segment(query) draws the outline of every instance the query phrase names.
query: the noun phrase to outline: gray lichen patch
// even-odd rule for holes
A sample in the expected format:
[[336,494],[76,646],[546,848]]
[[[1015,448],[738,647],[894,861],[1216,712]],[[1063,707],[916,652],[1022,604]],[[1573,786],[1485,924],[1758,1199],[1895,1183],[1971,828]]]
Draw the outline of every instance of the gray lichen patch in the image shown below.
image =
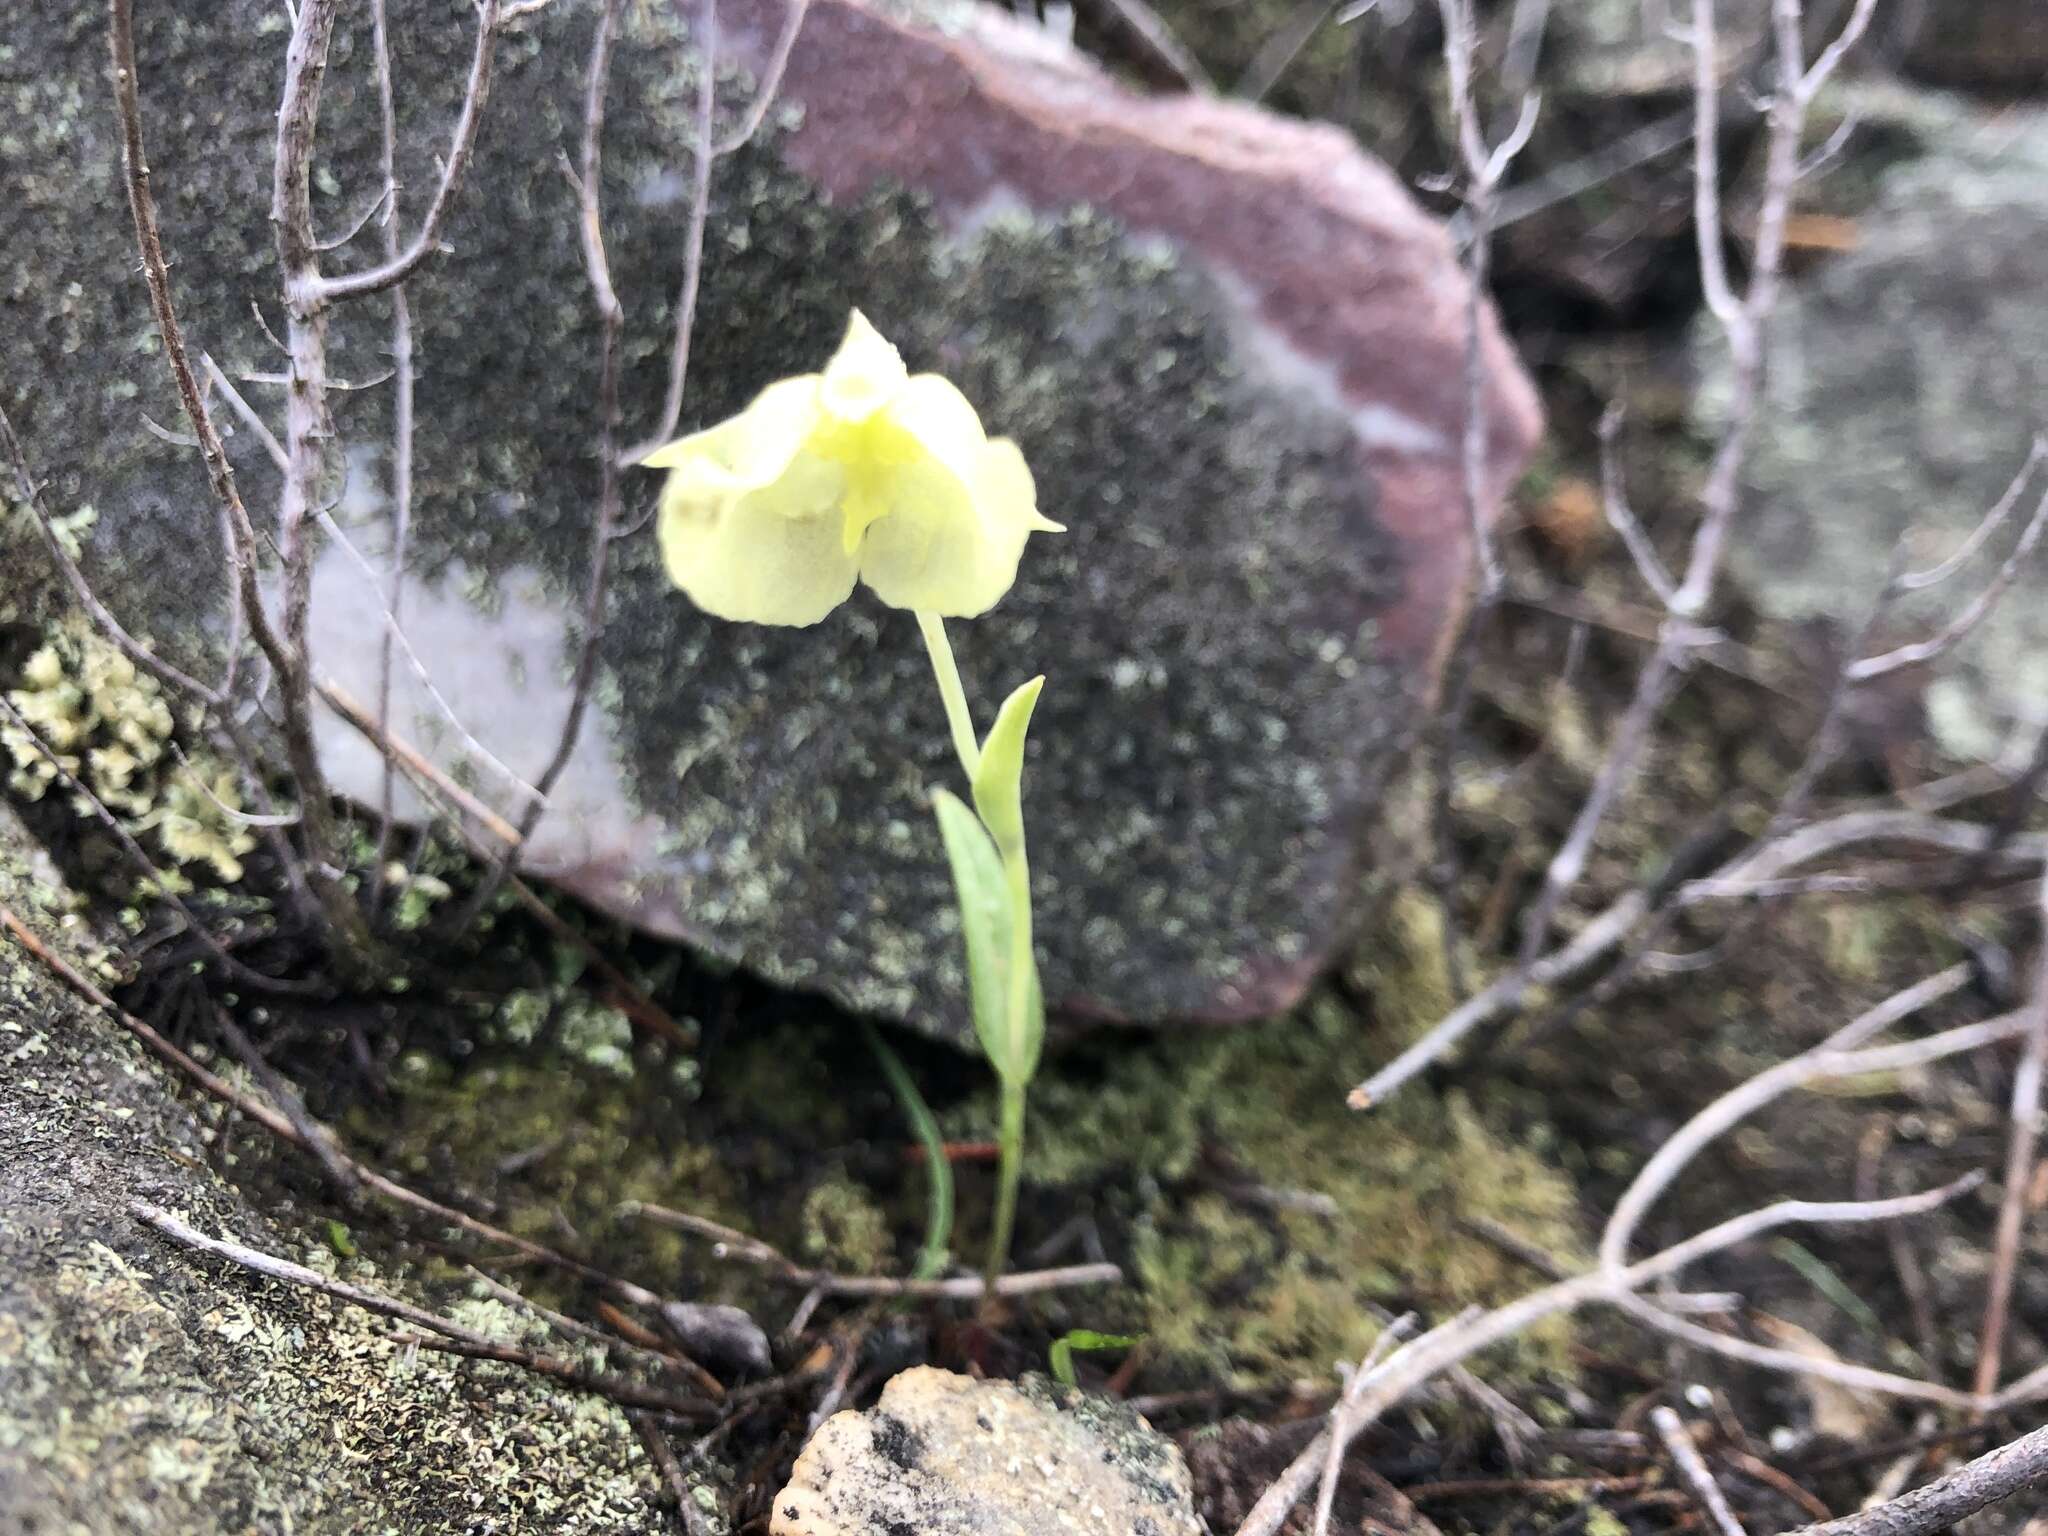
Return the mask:
[[[354,1309],[169,1248],[127,1214],[133,1198],[180,1210],[196,1226],[452,1313],[502,1338],[525,1339],[532,1321],[367,1257],[339,1263],[322,1246],[320,1230],[273,1195],[252,1203],[212,1170],[223,1164],[261,1184],[266,1148],[186,1099],[113,1023],[79,1004],[16,944],[0,945],[0,1236],[0,1526],[99,1532],[462,1530],[614,1532],[655,1520],[656,1482],[617,1410],[504,1368],[405,1350]],[[89,965],[95,949],[56,890],[37,880],[32,846],[11,817],[0,811],[0,900],[66,955]]]
[[[2035,297],[2048,276],[2048,223],[2037,193],[2048,167],[2048,120],[2036,112],[1981,120],[1944,103],[1921,111],[1922,153],[1883,175],[1856,249],[1826,263],[1789,290],[1772,327],[1766,402],[1746,472],[1750,509],[1730,562],[1766,611],[1779,618],[1827,624],[1843,637],[1856,634],[1882,586],[1898,539],[1912,532],[1914,566],[1933,566],[1955,550],[2007,489],[2041,427],[2040,402],[2048,398],[2048,327]],[[1931,724],[1945,749],[1964,757],[1996,757],[2016,729],[2039,730],[2048,705],[2048,609],[2038,599],[2042,567],[2038,550],[2005,600],[1964,645],[1937,665],[1926,697]],[[2026,491],[2018,517],[1953,581],[1894,606],[1882,643],[1891,644],[1935,634],[1985,588],[2041,491]],[[1709,336],[1701,341],[1704,418],[1718,421],[1726,390],[1722,348]]]

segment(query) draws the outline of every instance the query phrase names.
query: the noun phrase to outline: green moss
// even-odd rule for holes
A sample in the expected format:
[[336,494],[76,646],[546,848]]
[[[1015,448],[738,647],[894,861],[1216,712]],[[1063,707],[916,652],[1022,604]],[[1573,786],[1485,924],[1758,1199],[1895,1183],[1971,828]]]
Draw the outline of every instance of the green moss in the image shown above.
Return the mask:
[[[1334,995],[1322,994],[1291,1017],[1249,1029],[1076,1051],[1053,1061],[1032,1090],[1028,1179],[1092,1196],[1130,1225],[1135,1290],[1090,1301],[1088,1325],[1143,1333],[1190,1378],[1269,1383],[1326,1373],[1332,1360],[1357,1357],[1376,1332],[1375,1307],[1442,1315],[1468,1303],[1498,1303],[1527,1288],[1533,1277],[1463,1223],[1496,1220],[1557,1254],[1577,1249],[1571,1185],[1471,1101],[1414,1086],[1368,1116],[1346,1109],[1343,1094],[1404,1035],[1439,1016],[1448,995],[1437,914],[1425,897],[1401,895],[1356,970],[1369,980],[1376,1016],[1370,1023]],[[1563,1370],[1564,1324],[1535,1331],[1514,1346],[1516,1371]],[[950,1129],[962,1136],[986,1132],[990,1109],[980,1101],[952,1112]]]
[[824,1266],[855,1274],[884,1274],[894,1268],[892,1239],[887,1215],[866,1189],[837,1173],[813,1187],[803,1202],[804,1253]]

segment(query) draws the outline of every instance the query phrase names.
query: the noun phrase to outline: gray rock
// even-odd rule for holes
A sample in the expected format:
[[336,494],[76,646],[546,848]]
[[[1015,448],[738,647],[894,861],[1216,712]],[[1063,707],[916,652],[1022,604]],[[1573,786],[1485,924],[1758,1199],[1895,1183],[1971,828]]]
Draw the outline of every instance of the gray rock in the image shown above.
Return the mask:
[[2048,29],[2036,0],[1916,0],[1899,8],[1894,23],[1904,64],[1918,77],[1936,84],[2000,94],[2035,91],[2048,81]]
[[[1018,588],[990,618],[953,628],[980,711],[1038,669],[1050,674],[1027,776],[1047,997],[1067,1017],[1146,1021],[1253,1018],[1290,1004],[1338,943],[1393,771],[1430,693],[1467,570],[1457,467],[1464,301],[1450,243],[1393,179],[1336,133],[1211,100],[1137,98],[1006,17],[957,9],[942,32],[909,27],[843,0],[815,0],[769,126],[719,169],[685,427],[723,418],[774,377],[819,366],[857,302],[919,367],[945,371],[1031,459],[1045,508],[1073,531],[1033,542]],[[966,1039],[959,943],[927,790],[950,779],[943,721],[911,620],[861,598],[806,632],[709,622],[668,586],[648,536],[619,545],[597,708],[530,855],[536,869],[633,922],[857,1007]],[[468,728],[524,775],[538,774],[561,720],[593,510],[595,333],[556,151],[576,140],[591,7],[562,0],[509,36],[477,161],[439,262],[410,288],[423,363],[414,575],[406,610],[412,641]],[[0,350],[22,363],[10,399],[62,506],[98,509],[87,555],[104,596],[170,653],[204,669],[221,632],[213,517],[195,459],[142,429],[177,420],[129,247],[95,10],[44,6],[15,28],[0,79],[21,105],[0,145],[25,211],[0,260]],[[154,173],[188,332],[238,373],[277,366],[251,304],[277,318],[267,188],[281,42],[274,6],[236,1],[142,17],[141,70]],[[676,281],[692,69],[669,12],[630,6],[607,132],[611,265],[629,313],[627,434],[656,420]],[[467,9],[418,2],[397,7],[406,185],[429,186],[469,44]],[[325,85],[318,223],[343,231],[372,191],[377,122],[364,33],[351,11]],[[361,698],[371,694],[378,615],[354,561],[329,547],[316,574],[315,662]],[[371,562],[382,560],[389,390],[336,397],[348,474],[341,510]],[[1494,422],[1488,508],[1519,469],[1539,425],[1532,390],[1488,319],[1484,356]],[[777,0],[731,0],[719,8],[734,103],[745,100],[783,18]],[[501,804],[511,793],[407,681],[400,728]],[[362,382],[385,371],[386,311],[374,300],[333,315],[332,372]],[[39,620],[54,604],[19,518],[0,542],[0,619]],[[322,744],[339,787],[374,804],[380,769],[364,743],[330,720]],[[252,507],[273,502],[276,476],[247,431],[231,445]],[[632,511],[653,496],[653,476],[633,478]]]
[[[619,1410],[504,1368],[404,1350],[365,1314],[172,1247],[127,1213],[135,1198],[181,1212],[190,1224],[460,1317],[475,1327],[530,1344],[533,1320],[494,1302],[425,1293],[405,1269],[335,1258],[321,1241],[322,1228],[278,1201],[249,1200],[212,1171],[230,1159],[245,1180],[265,1169],[264,1144],[192,1103],[116,1024],[77,1000],[10,938],[0,938],[0,1291],[0,1531],[179,1536],[285,1530],[329,1536],[365,1531],[611,1532],[659,1526],[658,1481]],[[83,940],[70,901],[10,811],[0,805],[0,899],[62,956],[89,969],[95,946]]]
[[[1948,124],[1935,109],[1922,114],[1924,154],[1887,172],[1853,250],[1824,264],[1788,291],[1770,338],[1768,396],[1749,463],[1745,521],[1730,550],[1733,569],[1766,611],[1784,620],[1824,622],[1847,635],[1863,624],[1900,535],[1920,529],[1916,564],[1930,565],[1954,548],[1998,500],[2048,421],[2048,324],[2038,298],[2048,280],[2048,215],[2038,195],[2048,168],[2048,119],[2038,114],[1973,115],[1948,106]],[[2041,549],[1977,635],[1935,668],[1925,696],[1930,720],[1943,746],[1965,757],[1993,757],[2018,727],[2048,725],[2048,549]],[[2038,483],[2002,536],[1951,582],[1901,607],[1886,640],[1892,643],[1932,633],[1984,587],[2043,488]],[[1706,347],[1705,416],[1715,419],[1721,394],[1718,348]]]
[[1193,1509],[1189,1472],[1179,1451],[1130,1410],[1032,1376],[1017,1384],[974,1379],[922,1366],[892,1378],[872,1410],[835,1414],[809,1440],[771,1511],[771,1536],[890,1536],[909,1530],[924,1536],[1038,1536],[1051,1531],[1081,1536],[1197,1536],[1203,1528]]

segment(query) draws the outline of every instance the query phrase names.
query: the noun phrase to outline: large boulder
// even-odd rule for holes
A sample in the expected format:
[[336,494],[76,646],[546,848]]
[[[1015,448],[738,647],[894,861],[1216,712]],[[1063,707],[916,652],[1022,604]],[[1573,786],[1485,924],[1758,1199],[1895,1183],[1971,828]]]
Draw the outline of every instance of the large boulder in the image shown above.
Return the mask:
[[[1923,153],[1885,173],[1853,249],[1816,268],[1787,293],[1770,334],[1767,394],[1748,463],[1745,520],[1731,547],[1731,565],[1768,614],[1794,622],[1822,622],[1853,635],[1871,608],[1900,535],[1918,529],[1915,564],[1929,566],[1958,546],[2005,491],[2044,425],[2042,403],[2048,400],[2048,324],[2037,298],[2048,282],[2048,214],[2037,195],[2048,168],[2048,116],[1980,113],[1937,99],[1917,113]],[[2041,600],[2048,553],[2038,548],[2010,592],[1968,641],[1935,668],[1925,693],[1930,721],[1945,748],[1967,757],[1993,757],[2018,729],[2048,726],[2048,607]],[[1899,606],[1884,639],[1893,643],[1934,633],[1986,587],[2045,488],[2038,477],[2001,535],[1950,582]],[[1718,345],[1707,343],[1705,413],[1716,415],[1724,377]]]
[[[196,1108],[111,1019],[78,1001],[12,935],[0,934],[0,1293],[0,1530],[106,1536],[195,1536],[199,1533],[293,1530],[313,1536],[369,1531],[614,1532],[660,1525],[659,1480],[620,1410],[518,1372],[408,1349],[374,1319],[317,1296],[170,1246],[128,1211],[136,1199],[180,1212],[191,1225],[439,1310],[510,1340],[530,1343],[534,1320],[495,1302],[428,1294],[406,1266],[338,1259],[321,1238],[328,1227],[280,1198],[250,1199],[214,1171],[231,1162],[244,1180],[270,1169],[264,1146],[211,1107]],[[0,902],[64,960],[90,967],[94,951],[47,862],[10,812],[0,805]]]
[[[1049,673],[1027,777],[1048,998],[1070,1018],[1234,1020],[1291,1003],[1337,945],[1394,770],[1431,695],[1469,567],[1459,467],[1466,291],[1447,235],[1341,133],[1206,99],[1135,97],[1037,32],[992,12],[952,9],[935,29],[839,0],[813,0],[772,115],[754,144],[718,164],[685,427],[720,419],[777,376],[819,366],[857,302],[918,367],[945,371],[1027,455],[1065,536],[1035,540],[1017,588],[990,618],[953,627],[964,673],[981,709],[1036,670]],[[956,772],[915,626],[863,597],[803,632],[711,622],[668,586],[646,534],[618,545],[596,708],[529,855],[531,866],[631,921],[862,1008],[964,1039],[962,962],[927,791]],[[578,140],[592,7],[560,0],[507,35],[478,155],[437,263],[410,287],[422,362],[412,586],[405,603],[412,643],[470,732],[528,778],[540,772],[562,720],[593,518],[596,332],[558,150]],[[20,107],[8,144],[20,209],[0,270],[0,354],[14,360],[5,388],[62,510],[94,506],[87,561],[112,606],[191,666],[209,667],[222,630],[214,520],[195,456],[144,429],[178,420],[134,266],[95,7],[41,6],[14,29],[0,79]],[[272,373],[278,292],[266,212],[281,46],[274,6],[240,1],[143,15],[139,65],[155,175],[187,331],[236,373]],[[609,256],[628,311],[627,435],[658,418],[680,261],[696,63],[672,13],[629,7],[606,133]],[[466,65],[471,9],[422,1],[395,6],[406,219],[417,219]],[[365,21],[348,12],[325,85],[316,207],[323,231],[343,232],[376,191],[377,116]],[[378,610],[354,558],[330,546],[316,574],[315,662],[360,698],[373,693]],[[335,396],[349,476],[340,506],[367,561],[383,561],[391,392],[378,386]],[[1492,512],[1538,432],[1534,393],[1487,315],[1481,356],[1491,428],[1483,510]],[[785,20],[778,0],[721,4],[723,110],[737,118]],[[397,727],[491,799],[517,804],[401,668]],[[330,327],[333,374],[363,384],[388,370],[384,301],[339,309]],[[48,614],[46,580],[18,518],[0,534],[0,621]],[[321,741],[339,787],[375,804],[381,772],[365,744],[330,718]],[[230,445],[252,506],[273,503],[277,476],[248,431]],[[369,237],[326,259],[334,270],[371,260]],[[631,512],[650,502],[653,476],[632,478]]]

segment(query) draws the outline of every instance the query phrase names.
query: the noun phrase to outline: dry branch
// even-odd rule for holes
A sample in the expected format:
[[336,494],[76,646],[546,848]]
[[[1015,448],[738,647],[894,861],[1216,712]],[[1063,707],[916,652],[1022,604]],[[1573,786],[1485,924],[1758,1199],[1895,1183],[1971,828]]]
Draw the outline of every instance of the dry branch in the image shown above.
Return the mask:
[[635,1217],[707,1238],[716,1244],[719,1256],[756,1265],[780,1281],[834,1297],[898,1297],[933,1300],[982,1300],[990,1293],[1011,1298],[1054,1290],[1120,1284],[1124,1274],[1114,1263],[1088,1263],[1001,1275],[991,1288],[980,1276],[971,1275],[942,1279],[910,1279],[879,1276],[850,1276],[804,1267],[758,1238],[703,1217],[646,1202],[629,1202],[620,1206],[617,1214],[630,1219]]
[[1678,1414],[1668,1406],[1660,1406],[1651,1413],[1651,1422],[1700,1506],[1720,1536],[1748,1536],[1737,1518]]
[[1327,1458],[1331,1434],[1348,1441],[1419,1386],[1451,1366],[1546,1319],[1591,1304],[1622,1305],[1640,1289],[1711,1254],[1790,1224],[1869,1223],[1927,1213],[1975,1187],[1981,1180],[1973,1176],[1924,1193],[1871,1202],[1784,1201],[1732,1218],[1617,1273],[1595,1270],[1548,1286],[1474,1319],[1442,1325],[1403,1347],[1384,1363],[1343,1423],[1319,1434],[1264,1494],[1238,1529],[1236,1536],[1274,1536],[1315,1482]]
[[1788,1536],[1936,1536],[1973,1513],[2048,1481],[2048,1427],[2043,1427],[1983,1456],[1934,1483],[1857,1514],[1799,1528]]
[[418,1306],[327,1276],[306,1267],[235,1242],[205,1236],[166,1211],[139,1200],[130,1203],[130,1213],[184,1247],[223,1259],[268,1278],[324,1294],[363,1310],[427,1330],[427,1336],[397,1335],[395,1343],[433,1348],[474,1358],[509,1364],[632,1407],[649,1408],[705,1422],[717,1417],[717,1408],[702,1399],[685,1397],[610,1373],[589,1370],[574,1363],[491,1338]]
[[2041,1129],[2043,1075],[2048,1066],[2048,875],[2043,875],[2038,905],[2041,927],[2029,1026],[2012,1093],[2005,1178],[1974,1386],[1980,1396],[1997,1391],[2010,1307]]
[[[109,0],[109,43],[122,142],[125,185],[152,310],[182,404],[198,442],[213,493],[230,532],[229,553],[240,598],[239,611],[278,680],[288,760],[301,801],[306,854],[304,878],[334,944],[336,962],[346,974],[363,974],[371,969],[373,947],[366,922],[342,879],[337,830],[313,740],[310,699],[304,680],[303,653],[271,624],[259,581],[256,530],[241,499],[233,471],[194,374],[175,311],[145,150],[134,49],[132,0]],[[307,0],[309,12],[323,0]]]

